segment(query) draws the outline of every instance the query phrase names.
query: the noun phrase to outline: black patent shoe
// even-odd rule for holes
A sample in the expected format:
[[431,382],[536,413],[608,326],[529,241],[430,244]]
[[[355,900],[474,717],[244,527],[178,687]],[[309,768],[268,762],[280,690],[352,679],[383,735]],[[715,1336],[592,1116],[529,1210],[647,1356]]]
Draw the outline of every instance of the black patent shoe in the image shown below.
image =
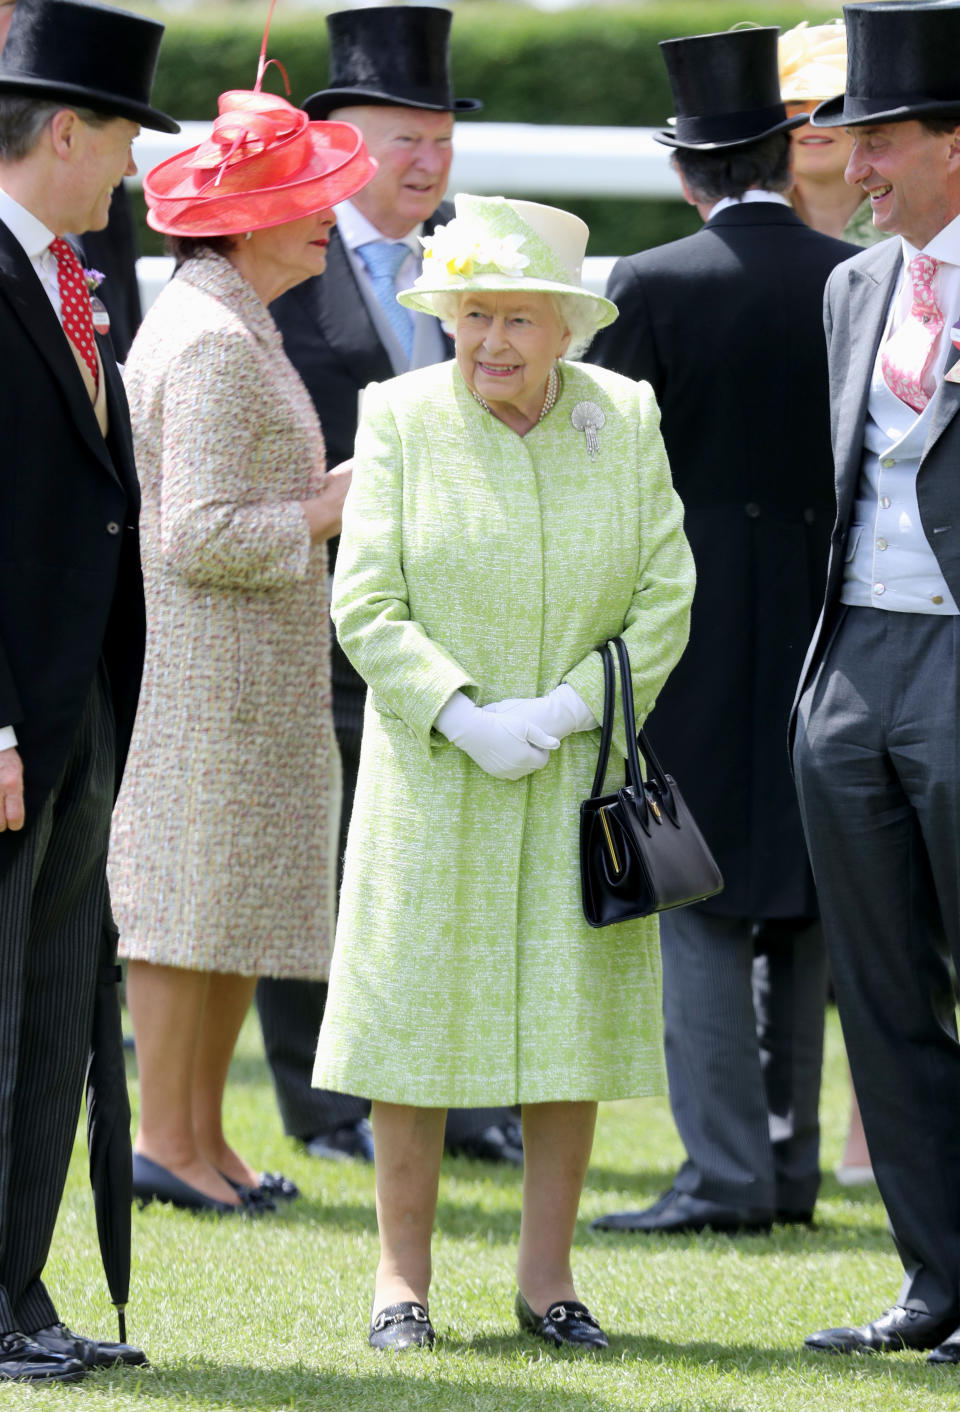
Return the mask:
[[[956,1313],[945,1316],[933,1316],[924,1312],[896,1306],[864,1326],[846,1326],[828,1329],[812,1334],[805,1339],[805,1346],[816,1351],[845,1354],[860,1352],[886,1353],[912,1349],[936,1350],[943,1347],[956,1326]],[[934,1361],[949,1361],[945,1358]]]
[[411,1347],[434,1347],[435,1333],[424,1305],[407,1301],[384,1307],[371,1321],[368,1340],[371,1347],[382,1350],[387,1349],[401,1351]]
[[301,1192],[299,1188],[292,1180],[277,1172],[264,1172],[259,1173],[259,1182],[258,1191],[275,1202],[295,1200],[301,1196]]
[[166,1168],[134,1151],[132,1159],[132,1197],[142,1208],[155,1200],[193,1211],[212,1211],[221,1214],[254,1214],[259,1208],[243,1196],[239,1206],[212,1198],[181,1180]]
[[79,1358],[58,1353],[47,1349],[32,1338],[17,1331],[0,1335],[0,1380],[36,1383],[49,1382],[78,1382],[86,1376],[87,1368]]
[[521,1329],[559,1347],[566,1345],[592,1349],[600,1349],[609,1347],[608,1339],[597,1321],[584,1304],[576,1301],[559,1301],[550,1305],[543,1316],[537,1315],[518,1290],[515,1305],[518,1322]]
[[277,1208],[276,1201],[261,1185],[250,1187],[243,1183],[234,1180],[222,1171],[218,1169],[220,1175],[242,1199],[244,1206],[248,1211],[263,1214],[275,1212]]
[[63,1358],[78,1359],[86,1368],[109,1368],[118,1365],[148,1367],[148,1361],[144,1352],[135,1346],[124,1343],[96,1340],[75,1333],[59,1321],[36,1331],[30,1337],[47,1351]]

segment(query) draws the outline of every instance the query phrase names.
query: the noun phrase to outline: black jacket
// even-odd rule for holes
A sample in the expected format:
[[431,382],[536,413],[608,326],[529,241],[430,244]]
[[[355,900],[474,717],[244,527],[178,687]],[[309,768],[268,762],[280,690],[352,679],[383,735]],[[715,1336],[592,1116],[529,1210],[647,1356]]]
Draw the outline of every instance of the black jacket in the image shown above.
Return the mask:
[[678,781],[719,860],[726,890],[705,906],[713,913],[761,918],[815,915],[815,900],[784,743],[790,705],[822,592],[834,505],[826,356],[822,316],[823,288],[833,267],[856,253],[854,247],[815,233],[779,202],[758,202],[725,209],[693,236],[618,262],[606,293],[620,308],[620,318],[599,337],[590,357],[628,376],[650,380],[661,408],[663,434],[699,575],[688,650],[667,683],[649,722],[653,743]]

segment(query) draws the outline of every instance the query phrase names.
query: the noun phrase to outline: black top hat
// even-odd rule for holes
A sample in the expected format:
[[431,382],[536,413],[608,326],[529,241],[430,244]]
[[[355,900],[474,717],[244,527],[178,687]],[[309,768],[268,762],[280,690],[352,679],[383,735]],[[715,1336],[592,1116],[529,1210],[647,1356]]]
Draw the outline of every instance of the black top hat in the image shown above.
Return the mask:
[[402,106],[440,111],[473,111],[483,106],[479,100],[453,97],[449,69],[449,34],[453,15],[446,9],[418,6],[387,6],[336,12],[327,16],[330,45],[330,86],[308,97],[302,106],[313,120],[324,120],[334,108],[359,104]]
[[777,43],[780,30],[776,27],[756,27],[662,41],[660,45],[667,68],[676,109],[675,128],[655,134],[655,140],[669,146],[699,150],[734,148],[758,141],[769,134],[800,125],[808,120],[805,113],[789,119],[780,94]]
[[16,7],[0,62],[0,93],[15,92],[41,99],[61,99],[111,116],[124,117],[153,129],[174,133],[181,129],[174,120],[150,106],[149,98],[164,26],[157,22],[87,0],[20,0]]
[[960,5],[940,3],[886,3],[843,6],[847,32],[847,73],[845,93],[821,103],[810,117],[814,126],[849,126],[905,120],[927,116],[956,116],[960,124]]

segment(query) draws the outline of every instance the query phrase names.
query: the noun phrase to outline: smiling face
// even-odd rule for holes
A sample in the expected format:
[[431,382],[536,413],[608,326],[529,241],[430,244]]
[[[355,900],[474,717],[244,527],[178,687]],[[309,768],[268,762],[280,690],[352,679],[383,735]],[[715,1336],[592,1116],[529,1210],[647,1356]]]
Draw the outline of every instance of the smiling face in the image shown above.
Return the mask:
[[[809,122],[790,131],[792,171],[797,179],[819,182],[843,182],[845,169],[853,146],[852,139],[842,128],[815,128]],[[786,110],[789,117],[812,112],[817,105],[816,101],[786,102]]]
[[565,352],[570,340],[570,331],[563,327],[548,294],[542,293],[466,293],[461,299],[456,321],[456,359],[467,387],[488,403],[494,413],[509,421],[511,411],[531,423],[536,421],[544,404],[548,376],[555,360]]
[[918,121],[911,120],[899,123],[855,126],[846,130],[854,143],[844,177],[849,184],[859,186],[870,199],[874,225],[884,232],[901,235],[911,244],[921,249],[960,212],[960,127],[945,134],[933,134]]
[[65,135],[69,133],[67,167],[64,171],[61,188],[64,201],[70,208],[69,212],[64,211],[63,228],[78,233],[105,229],[108,222],[112,193],[125,176],[135,175],[137,170],[131,151],[133,141],[140,132],[139,124],[125,118],[114,118],[99,124],[86,123],[70,110],[62,110],[53,119],[54,126]]
[[390,106],[364,105],[340,109],[331,114],[331,118],[354,123],[362,132],[369,151],[380,165],[370,183],[351,198],[352,203],[383,234],[395,239],[403,237],[433,214],[445,194],[452,156],[453,113]]

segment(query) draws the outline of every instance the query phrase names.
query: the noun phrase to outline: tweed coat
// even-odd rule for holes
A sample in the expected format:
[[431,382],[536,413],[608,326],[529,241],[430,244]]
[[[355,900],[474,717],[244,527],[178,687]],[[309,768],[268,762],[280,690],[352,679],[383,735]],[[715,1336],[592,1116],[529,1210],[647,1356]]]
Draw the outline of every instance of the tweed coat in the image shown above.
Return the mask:
[[250,285],[219,255],[188,260],[151,309],[131,351],[126,377],[143,495],[141,533],[148,627],[144,682],[127,775],[114,823],[110,878],[125,956],[159,964],[254,975],[324,978],[331,944],[339,799],[339,765],[330,709],[327,561],[324,545],[313,547],[299,501],[317,493],[325,471],[322,437],[309,395],[284,354],[279,332]]
[[[600,718],[603,667],[592,647],[622,630],[632,653],[637,715],[645,718],[686,640],[694,576],[650,388],[605,371],[567,363],[556,407],[522,439],[478,405],[452,362],[405,374],[366,393],[335,578],[333,613],[342,646],[369,685],[358,785],[348,844],[329,997],[320,1037],[314,1083],[387,1101],[431,1106],[614,1098],[662,1090],[659,945],[655,919],[592,931],[582,916],[578,864],[578,804],[590,791],[600,732],[570,735],[541,770],[519,781],[494,780],[432,728],[441,706],[459,688],[483,705],[508,697],[537,696],[566,679]],[[606,416],[595,461],[570,419],[576,403],[597,401]],[[619,712],[614,745],[626,753]]]

